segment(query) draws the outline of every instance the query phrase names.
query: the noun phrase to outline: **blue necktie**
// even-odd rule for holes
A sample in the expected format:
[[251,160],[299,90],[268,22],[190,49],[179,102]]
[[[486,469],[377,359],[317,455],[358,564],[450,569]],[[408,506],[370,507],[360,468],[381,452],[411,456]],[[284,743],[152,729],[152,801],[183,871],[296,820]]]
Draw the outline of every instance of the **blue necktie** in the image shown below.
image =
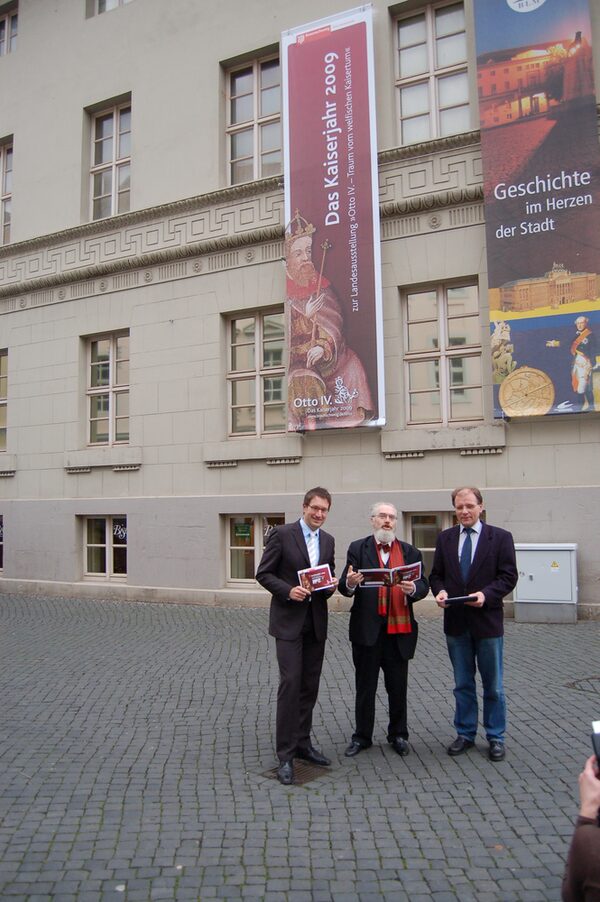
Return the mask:
[[471,533],[473,532],[472,528],[468,527],[464,529],[465,537],[461,551],[460,558],[460,566],[464,582],[467,582],[469,572],[471,564],[472,552],[472,546]]

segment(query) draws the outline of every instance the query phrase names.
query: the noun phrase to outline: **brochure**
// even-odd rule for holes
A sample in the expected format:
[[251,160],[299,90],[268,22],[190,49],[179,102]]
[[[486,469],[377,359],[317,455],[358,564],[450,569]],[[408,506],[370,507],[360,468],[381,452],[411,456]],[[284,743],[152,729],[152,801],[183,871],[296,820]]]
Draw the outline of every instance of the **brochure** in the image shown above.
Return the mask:
[[415,581],[421,578],[421,561],[415,563],[402,565],[391,569],[383,568],[359,568],[359,570],[364,576],[364,580],[361,585],[364,587],[397,585],[404,580]]
[[335,588],[329,565],[325,564],[313,568],[309,568],[298,571],[299,584],[313,592],[333,588]]

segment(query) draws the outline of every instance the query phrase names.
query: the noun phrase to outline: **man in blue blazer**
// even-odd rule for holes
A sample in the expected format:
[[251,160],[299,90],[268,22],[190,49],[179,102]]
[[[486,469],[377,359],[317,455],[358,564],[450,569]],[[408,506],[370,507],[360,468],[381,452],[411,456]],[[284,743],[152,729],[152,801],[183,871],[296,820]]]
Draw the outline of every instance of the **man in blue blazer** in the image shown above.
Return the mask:
[[397,511],[394,505],[379,501],[371,509],[372,533],[365,538],[352,542],[347,552],[347,562],[339,584],[339,592],[353,598],[349,629],[355,673],[356,696],[355,703],[356,726],[351,741],[345,751],[346,757],[353,757],[372,744],[375,713],[375,701],[379,675],[382,669],[388,698],[389,718],[387,733],[388,742],[399,755],[408,755],[407,697],[408,662],[414,655],[417,642],[418,626],[413,613],[413,603],[428,594],[428,583],[423,573],[418,579],[402,580],[398,586],[378,588],[363,586],[364,578],[361,569],[391,568],[405,564],[422,563],[421,552],[415,547],[396,538]]
[[338,582],[334,579],[334,587],[313,592],[299,584],[298,571],[328,563],[333,578],[335,550],[333,537],[322,529],[331,505],[331,494],[323,487],[314,487],[304,496],[302,517],[295,522],[276,527],[269,533],[255,579],[272,594],[269,619],[269,634],[275,637],[280,677],[277,698],[276,729],[276,750],[279,763],[277,777],[283,785],[294,783],[293,757],[297,757],[322,766],[330,765],[330,760],[311,744],[312,713],[317,699],[326,639],[328,614],[327,598],[334,592]]
[[[516,585],[518,577],[513,539],[511,533],[501,528],[489,526],[480,519],[484,508],[480,489],[473,487],[460,487],[451,494],[459,525],[441,532],[437,540],[430,580],[430,585],[439,606],[444,609],[444,628],[448,650],[454,673],[455,718],[456,738],[447,751],[450,756],[460,755],[474,745],[478,722],[478,706],[475,679],[476,669],[480,672],[483,688],[483,723],[489,745],[489,757],[493,762],[505,758],[506,706],[503,685],[503,645],[504,623],[503,599]],[[472,600],[453,602],[453,598],[471,596]]]

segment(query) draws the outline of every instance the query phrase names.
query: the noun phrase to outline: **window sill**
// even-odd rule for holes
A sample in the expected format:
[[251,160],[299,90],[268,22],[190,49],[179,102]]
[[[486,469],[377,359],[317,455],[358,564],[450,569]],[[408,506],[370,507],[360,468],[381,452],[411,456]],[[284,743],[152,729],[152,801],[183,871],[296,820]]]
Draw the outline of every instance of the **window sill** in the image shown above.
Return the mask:
[[114,470],[139,470],[142,464],[142,448],[127,445],[118,445],[114,446],[104,446],[66,452],[64,456],[64,467],[69,473],[86,472],[99,468],[110,468]]
[[238,461],[257,460],[266,460],[273,463],[298,463],[302,456],[302,437],[298,434],[289,434],[266,437],[236,438],[225,442],[205,443],[204,448],[204,463],[208,466],[235,466]]
[[501,422],[493,425],[481,423],[476,425],[454,426],[438,426],[426,428],[407,428],[402,430],[382,431],[381,440],[381,449],[384,456],[409,455],[421,455],[427,451],[449,450],[482,452],[505,448],[506,443],[505,424]]

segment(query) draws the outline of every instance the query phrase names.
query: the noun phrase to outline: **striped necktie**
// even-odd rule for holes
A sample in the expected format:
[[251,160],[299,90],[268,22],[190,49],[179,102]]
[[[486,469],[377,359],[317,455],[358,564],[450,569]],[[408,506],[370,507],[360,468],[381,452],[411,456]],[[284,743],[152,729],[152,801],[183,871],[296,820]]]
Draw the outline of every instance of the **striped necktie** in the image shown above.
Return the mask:
[[316,567],[318,564],[319,557],[318,553],[316,533],[310,532],[308,538],[307,545],[311,567]]

